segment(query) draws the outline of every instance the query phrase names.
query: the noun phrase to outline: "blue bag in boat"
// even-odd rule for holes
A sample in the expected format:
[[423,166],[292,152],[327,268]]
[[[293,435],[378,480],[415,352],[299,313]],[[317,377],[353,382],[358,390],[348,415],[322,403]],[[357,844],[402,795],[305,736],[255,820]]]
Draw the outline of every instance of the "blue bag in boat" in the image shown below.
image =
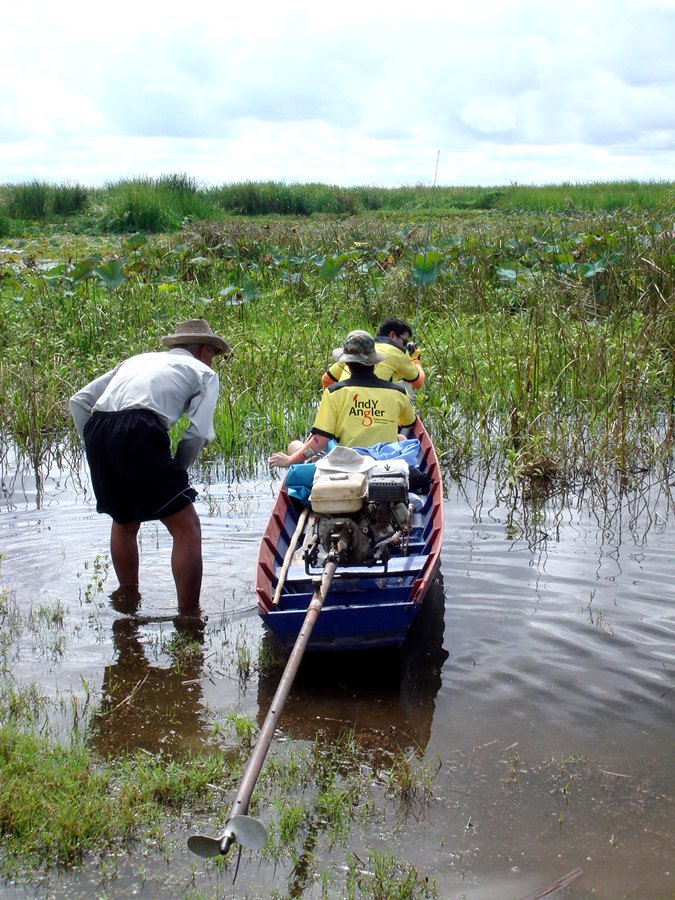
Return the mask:
[[[299,501],[305,506],[309,506],[309,496],[311,492],[316,467],[316,463],[299,463],[290,466],[284,482],[284,484],[288,492],[289,496]],[[337,445],[336,441],[331,439],[327,445],[325,453],[329,452]]]
[[394,459],[404,459],[411,468],[417,466],[420,452],[420,443],[417,437],[400,441],[385,443],[378,443],[369,447],[354,447],[353,449],[362,454],[379,460]]
[[309,496],[311,492],[316,466],[314,463],[299,463],[289,467],[284,484],[290,497],[296,499],[305,506],[309,506]]

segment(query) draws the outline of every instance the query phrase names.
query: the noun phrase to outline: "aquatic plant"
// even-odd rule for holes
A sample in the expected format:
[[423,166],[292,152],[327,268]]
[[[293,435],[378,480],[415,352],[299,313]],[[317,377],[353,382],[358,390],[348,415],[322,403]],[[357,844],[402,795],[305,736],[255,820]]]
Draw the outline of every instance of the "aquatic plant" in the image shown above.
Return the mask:
[[46,182],[35,179],[29,182],[18,183],[6,189],[9,213],[12,218],[35,220],[42,220],[46,217],[48,210],[49,186]]
[[73,866],[90,853],[101,849],[122,846],[125,842],[151,835],[156,839],[162,839],[161,819],[171,809],[180,809],[206,793],[211,782],[222,775],[225,760],[217,754],[193,758],[183,763],[156,759],[141,753],[115,764],[99,765],[82,742],[75,740],[65,747],[10,723],[0,727],[0,818],[3,834],[3,853],[0,859],[0,870],[5,877],[14,876],[27,865],[37,870],[50,866]]
[[55,216],[70,216],[74,214],[82,212],[86,207],[89,197],[89,192],[85,187],[79,184],[66,183],[54,186],[51,192],[51,210]]
[[417,868],[398,858],[390,852],[369,851],[366,860],[362,860],[355,852],[348,856],[349,873],[347,885],[350,897],[377,898],[390,898],[398,900],[413,900],[413,898],[436,898],[438,894],[435,882],[422,875]]
[[[434,223],[424,263],[424,227],[373,217],[322,220],[193,222],[178,234],[152,238],[133,236],[97,247],[70,246],[63,262],[54,260],[55,247],[33,239],[3,263],[0,332],[0,426],[5,444],[13,442],[34,468],[54,444],[65,446],[72,437],[66,398],[78,386],[132,352],[153,348],[177,319],[203,315],[232,342],[235,354],[222,367],[223,389],[215,423],[218,440],[201,459],[201,466],[225,462],[234,471],[253,472],[267,452],[306,432],[319,399],[320,377],[336,344],[355,325],[374,330],[385,315],[396,314],[416,322],[428,381],[416,400],[446,465],[463,468],[481,459],[495,460],[505,484],[575,482],[591,474],[599,479],[665,465],[671,459],[675,386],[675,317],[673,313],[673,238],[668,224],[636,212],[590,214],[574,212],[464,218]],[[200,191],[179,181],[169,188],[190,197]]]

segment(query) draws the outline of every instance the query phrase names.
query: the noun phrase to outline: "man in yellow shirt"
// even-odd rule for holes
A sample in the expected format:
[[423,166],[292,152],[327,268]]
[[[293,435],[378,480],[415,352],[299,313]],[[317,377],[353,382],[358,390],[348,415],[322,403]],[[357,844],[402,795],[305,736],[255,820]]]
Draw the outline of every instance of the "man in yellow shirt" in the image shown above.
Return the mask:
[[398,384],[378,378],[374,371],[377,364],[383,362],[383,354],[376,351],[374,338],[366,331],[356,330],[348,334],[342,347],[333,351],[333,359],[349,367],[349,377],[336,383],[325,389],[309,438],[298,448],[289,453],[276,452],[269,457],[269,467],[284,467],[313,460],[324,452],[330,440],[335,438],[341,445],[369,447],[381,442],[387,443],[397,441],[399,427],[408,428],[414,424],[416,415],[405,388]]
[[[425,382],[425,373],[421,366],[419,350],[411,341],[411,326],[400,318],[388,317],[382,321],[375,338],[375,350],[384,358],[375,366],[375,375],[385,381],[401,382],[418,390]],[[340,380],[344,380],[350,377],[350,372],[342,359],[332,365],[321,377],[324,389]]]

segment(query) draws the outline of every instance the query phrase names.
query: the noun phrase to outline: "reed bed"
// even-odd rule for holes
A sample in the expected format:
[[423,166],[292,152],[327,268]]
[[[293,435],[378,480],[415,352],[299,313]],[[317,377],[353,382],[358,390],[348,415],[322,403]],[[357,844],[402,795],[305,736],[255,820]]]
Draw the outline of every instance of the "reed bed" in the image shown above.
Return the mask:
[[428,380],[416,399],[446,464],[456,470],[482,460],[495,460],[509,475],[574,480],[638,472],[672,462],[675,331],[673,304],[673,234],[670,223],[641,212],[603,213],[519,214],[481,213],[432,225],[427,245],[425,221],[400,223],[373,216],[191,222],[175,233],[160,236],[84,237],[55,226],[8,245],[2,259],[0,397],[0,431],[4,448],[11,444],[34,463],[53,445],[73,445],[74,435],[67,411],[68,396],[80,385],[131,353],[159,347],[159,340],[180,319],[203,316],[234,345],[234,357],[222,366],[223,394],[216,418],[217,442],[209,448],[204,462],[224,461],[236,471],[251,472],[265,454],[307,431],[320,395],[320,377],[345,333],[356,326],[374,330],[385,315],[398,315],[413,322]]
[[275,215],[305,217],[316,215],[347,216],[375,213],[384,217],[424,216],[432,206],[437,217],[457,217],[476,210],[495,210],[513,212],[613,212],[628,209],[648,211],[654,215],[672,215],[675,198],[674,182],[652,181],[624,181],[604,183],[569,183],[532,186],[515,184],[498,186],[404,186],[389,188],[371,186],[343,187],[337,185],[247,181],[216,186],[205,186],[186,173],[172,173],[155,178],[147,176],[123,179],[98,188],[69,183],[53,184],[38,180],[0,185],[0,236],[21,234],[27,223],[74,221],[77,228],[103,233],[132,232],[139,229],[154,232],[174,231],[187,221],[208,220],[220,221],[233,216]]

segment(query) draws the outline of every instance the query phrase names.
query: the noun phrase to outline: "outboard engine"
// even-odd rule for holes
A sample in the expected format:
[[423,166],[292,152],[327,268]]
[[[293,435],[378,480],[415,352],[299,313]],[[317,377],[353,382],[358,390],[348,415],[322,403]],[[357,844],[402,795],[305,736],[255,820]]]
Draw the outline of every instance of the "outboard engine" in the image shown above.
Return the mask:
[[305,566],[308,573],[310,566],[320,566],[322,557],[334,545],[336,534],[348,535],[348,545],[341,555],[340,565],[383,566],[386,573],[391,547],[401,542],[411,529],[412,511],[408,503],[408,466],[403,460],[378,462],[367,474],[360,472],[317,473],[310,497],[311,506],[314,513],[314,524],[310,540],[305,542]]

